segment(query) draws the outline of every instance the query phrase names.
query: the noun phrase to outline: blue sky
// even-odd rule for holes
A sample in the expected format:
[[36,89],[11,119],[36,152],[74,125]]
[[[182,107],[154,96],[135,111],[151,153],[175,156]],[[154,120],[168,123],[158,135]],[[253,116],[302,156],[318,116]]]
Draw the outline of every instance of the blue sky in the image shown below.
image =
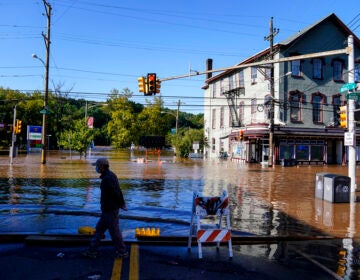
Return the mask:
[[[128,87],[134,94],[134,101],[144,104],[153,97],[145,97],[138,92],[137,77],[145,75],[150,72],[155,72],[160,79],[188,74],[189,70],[204,71],[207,58],[212,58],[214,69],[231,66],[268,47],[270,43],[263,38],[269,34],[269,18],[274,17],[274,27],[280,29],[280,33],[276,36],[274,42],[280,42],[300,30],[328,15],[334,13],[360,37],[360,7],[357,0],[347,1],[330,0],[254,1],[226,0],[222,1],[204,0],[160,1],[126,0],[46,0],[52,6],[49,89],[62,84],[62,91],[71,91],[71,97],[100,101],[105,101],[109,93],[114,89],[122,90]],[[46,19],[43,0],[0,0],[0,86],[23,91],[44,90],[44,67],[40,61],[32,58],[32,53],[45,60],[46,53],[42,33],[46,34]],[[165,107],[176,109],[178,100],[182,101],[180,110],[192,113],[203,112],[203,89],[205,76],[196,76],[162,82],[161,94],[165,102]]]

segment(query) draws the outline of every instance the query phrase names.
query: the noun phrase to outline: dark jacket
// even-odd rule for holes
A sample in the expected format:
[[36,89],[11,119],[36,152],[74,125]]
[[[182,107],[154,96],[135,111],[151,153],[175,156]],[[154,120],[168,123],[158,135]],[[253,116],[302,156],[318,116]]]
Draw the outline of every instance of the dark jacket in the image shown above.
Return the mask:
[[102,179],[100,187],[101,191],[101,196],[100,200],[101,208],[102,212],[109,212],[121,208],[125,208],[125,203],[123,195],[119,185],[119,182],[117,177],[113,172],[107,169],[101,174],[100,178]]

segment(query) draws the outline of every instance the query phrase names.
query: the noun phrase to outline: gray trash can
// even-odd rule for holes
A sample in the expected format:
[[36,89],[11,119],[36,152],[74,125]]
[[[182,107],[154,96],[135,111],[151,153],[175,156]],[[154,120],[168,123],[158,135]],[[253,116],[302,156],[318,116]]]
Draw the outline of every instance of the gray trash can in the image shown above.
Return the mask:
[[316,173],[315,184],[315,196],[316,198],[323,199],[324,197],[324,176],[329,174],[331,173],[323,172],[319,172],[321,173]]
[[351,178],[349,177],[340,175],[332,174],[325,174],[324,177],[324,195],[323,199],[330,202],[337,203],[346,203],[350,202],[350,198]]

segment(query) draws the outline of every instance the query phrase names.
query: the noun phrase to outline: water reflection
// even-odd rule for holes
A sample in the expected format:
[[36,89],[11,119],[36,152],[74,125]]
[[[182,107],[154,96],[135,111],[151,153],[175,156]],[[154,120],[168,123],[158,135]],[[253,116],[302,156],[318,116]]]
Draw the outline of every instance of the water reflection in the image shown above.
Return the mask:
[[[89,158],[82,159],[59,152],[49,153],[47,165],[40,165],[40,155],[18,156],[11,167],[7,156],[0,157],[0,232],[19,232],[68,233],[76,232],[79,226],[95,224],[99,209],[99,187],[100,181],[91,164],[100,156],[108,156],[111,168],[118,176],[128,203],[129,212],[123,213],[121,223],[126,237],[133,236],[135,227],[161,227],[163,233],[187,235],[191,214],[193,191],[199,191],[208,196],[218,196],[225,189],[229,195],[231,214],[231,226],[236,231],[260,235],[277,236],[314,236],[329,235],[344,239],[356,240],[360,235],[358,231],[360,219],[355,218],[360,214],[359,203],[332,203],[315,198],[315,176],[319,171],[347,176],[347,167],[335,166],[325,166],[277,167],[271,169],[255,164],[242,164],[229,161],[213,161],[193,160],[175,161],[171,154],[161,156],[161,163],[154,157],[147,163],[138,163],[135,159],[144,155],[140,153],[116,152],[106,150],[100,151],[94,150]],[[356,245],[341,242],[335,248],[322,246],[322,252],[328,250],[332,257],[336,255],[336,261],[333,265],[333,270],[341,272],[343,267],[349,272],[351,267],[342,266],[338,269],[338,253],[344,250],[352,256],[352,260],[346,259],[348,265],[359,259]],[[288,243],[259,245],[257,253],[251,246],[252,253],[263,254],[271,258],[286,257]],[[316,255],[309,244],[310,255]],[[357,271],[355,266],[351,271]]]

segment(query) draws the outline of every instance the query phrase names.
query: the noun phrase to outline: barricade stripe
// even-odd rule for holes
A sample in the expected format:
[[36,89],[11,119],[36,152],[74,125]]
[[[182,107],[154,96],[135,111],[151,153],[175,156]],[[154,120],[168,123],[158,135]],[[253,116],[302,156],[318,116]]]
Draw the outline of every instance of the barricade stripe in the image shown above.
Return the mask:
[[224,230],[217,229],[215,230],[199,230],[197,233],[197,238],[199,242],[216,242],[227,241],[231,239],[230,229],[229,231],[228,229]]

